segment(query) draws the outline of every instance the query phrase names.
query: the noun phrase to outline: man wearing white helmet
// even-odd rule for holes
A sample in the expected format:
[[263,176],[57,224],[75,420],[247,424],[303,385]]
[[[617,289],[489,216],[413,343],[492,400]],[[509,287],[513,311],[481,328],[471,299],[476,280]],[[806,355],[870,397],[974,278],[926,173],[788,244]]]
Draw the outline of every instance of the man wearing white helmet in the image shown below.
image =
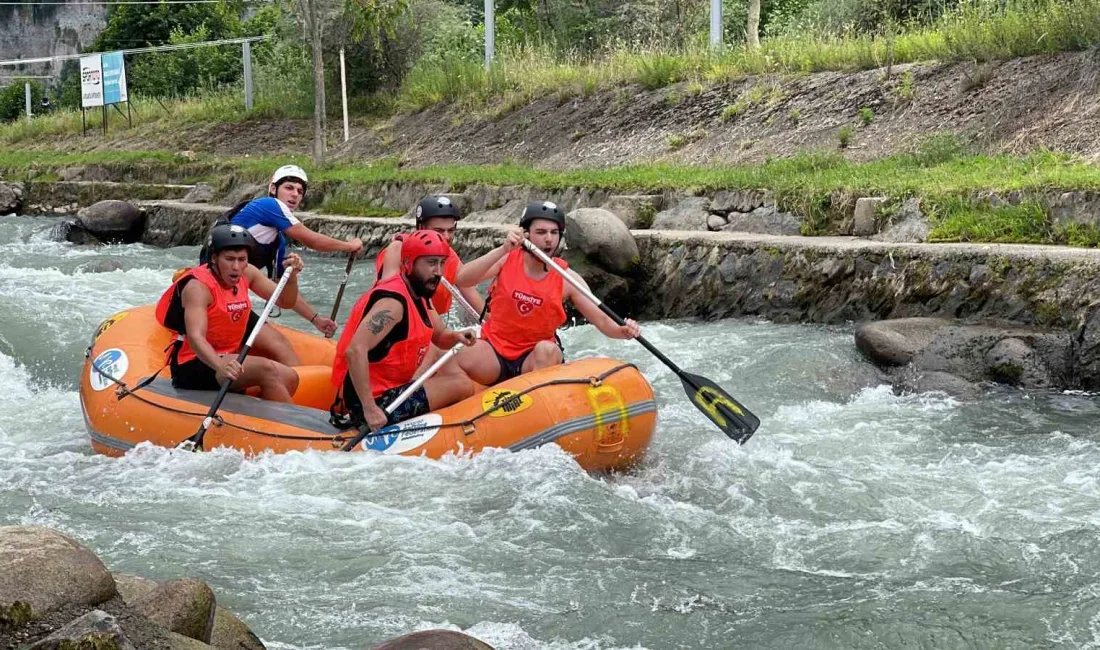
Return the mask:
[[[281,271],[286,253],[286,235],[312,250],[323,252],[343,252],[355,254],[363,250],[363,242],[355,236],[343,241],[318,233],[303,225],[292,213],[301,204],[308,185],[308,177],[303,169],[295,165],[285,165],[275,170],[268,187],[268,196],[253,200],[242,207],[229,218],[231,223],[246,228],[257,243],[257,259],[255,265],[268,271],[269,277],[277,278]],[[299,296],[294,311],[309,321],[319,330],[330,336],[336,330],[336,323],[312,307],[303,297]]]

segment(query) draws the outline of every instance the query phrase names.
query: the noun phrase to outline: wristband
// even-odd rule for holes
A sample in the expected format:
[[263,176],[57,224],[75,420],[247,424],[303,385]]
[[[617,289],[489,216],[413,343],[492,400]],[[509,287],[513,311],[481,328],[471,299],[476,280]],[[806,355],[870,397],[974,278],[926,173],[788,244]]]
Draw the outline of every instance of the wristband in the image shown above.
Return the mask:
[[312,324],[313,324],[315,319],[318,317],[319,313],[320,312],[315,312],[315,313],[311,318],[309,322]]

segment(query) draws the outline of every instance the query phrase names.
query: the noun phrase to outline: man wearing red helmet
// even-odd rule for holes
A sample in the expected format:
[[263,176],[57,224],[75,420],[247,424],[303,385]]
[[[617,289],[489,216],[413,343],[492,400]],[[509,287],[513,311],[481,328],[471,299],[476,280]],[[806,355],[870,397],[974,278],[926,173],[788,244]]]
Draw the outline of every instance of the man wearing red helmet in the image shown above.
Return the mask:
[[624,339],[637,337],[641,330],[635,321],[628,319],[620,326],[555,272],[521,246],[524,236],[584,285],[584,281],[563,259],[554,257],[560,249],[565,228],[565,219],[561,210],[551,202],[536,201],[527,205],[520,220],[521,229],[509,232],[504,244],[466,265],[458,271],[456,279],[458,287],[472,287],[486,280],[494,280],[489,290],[488,314],[482,329],[482,338],[476,345],[462,351],[457,355],[461,368],[472,380],[485,385],[491,385],[537,369],[563,363],[564,355],[556,336],[556,330],[566,322],[563,300],[570,299],[587,320],[608,337]]
[[429,301],[438,287],[450,249],[441,235],[430,230],[419,230],[405,238],[402,248],[401,272],[377,283],[355,303],[338,343],[331,381],[341,389],[333,411],[344,410],[354,426],[368,425],[374,429],[450,405],[473,394],[474,386],[454,362],[448,363],[389,416],[382,409],[409,386],[432,344],[447,350],[460,342],[471,346],[476,339],[472,331],[454,331],[445,327]]

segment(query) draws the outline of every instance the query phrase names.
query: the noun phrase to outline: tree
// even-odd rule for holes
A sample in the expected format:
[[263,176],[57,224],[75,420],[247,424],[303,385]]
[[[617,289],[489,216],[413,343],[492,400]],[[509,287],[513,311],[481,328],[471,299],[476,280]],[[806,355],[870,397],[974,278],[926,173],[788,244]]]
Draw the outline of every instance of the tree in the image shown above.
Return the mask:
[[761,0],[748,0],[748,5],[746,33],[746,40],[748,47],[755,49],[760,47],[759,34],[761,7]]
[[407,0],[290,0],[298,24],[310,46],[312,56],[314,89],[314,137],[312,145],[312,154],[315,162],[323,161],[326,152],[325,133],[326,114],[324,58],[325,33],[335,24],[344,28],[336,31],[341,38],[357,42],[370,38],[377,42],[383,33],[392,32],[397,19],[407,6]]

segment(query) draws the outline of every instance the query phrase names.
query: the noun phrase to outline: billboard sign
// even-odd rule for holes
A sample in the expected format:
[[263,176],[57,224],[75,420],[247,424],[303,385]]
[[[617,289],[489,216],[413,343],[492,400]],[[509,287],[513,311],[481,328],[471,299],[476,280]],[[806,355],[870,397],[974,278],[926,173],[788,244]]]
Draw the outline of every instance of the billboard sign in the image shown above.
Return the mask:
[[104,88],[101,55],[97,54],[80,58],[82,108],[104,106]]
[[128,101],[124,60],[122,52],[113,52],[101,55],[103,88],[103,104],[110,105]]

